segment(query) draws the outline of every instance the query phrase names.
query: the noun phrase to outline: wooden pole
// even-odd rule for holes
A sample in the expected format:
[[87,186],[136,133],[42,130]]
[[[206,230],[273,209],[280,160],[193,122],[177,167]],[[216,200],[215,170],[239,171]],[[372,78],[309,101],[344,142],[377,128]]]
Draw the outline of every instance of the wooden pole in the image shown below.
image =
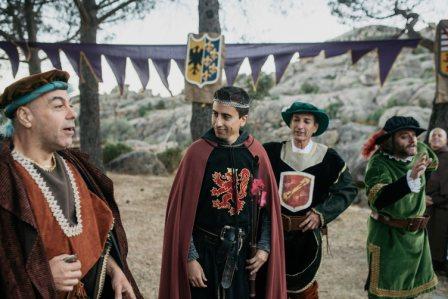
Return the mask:
[[429,131],[436,127],[440,127],[448,132],[448,20],[441,20],[437,26],[436,33],[435,48],[436,80],[436,91],[433,103],[433,108],[429,124],[427,139],[429,134]]

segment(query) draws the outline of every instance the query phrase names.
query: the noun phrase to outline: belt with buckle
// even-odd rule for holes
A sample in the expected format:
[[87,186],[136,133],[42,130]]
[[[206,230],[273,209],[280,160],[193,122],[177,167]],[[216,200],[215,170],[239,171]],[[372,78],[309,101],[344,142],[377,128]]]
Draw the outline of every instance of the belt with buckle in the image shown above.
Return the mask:
[[388,216],[382,215],[375,212],[372,212],[371,217],[376,220],[391,227],[398,228],[403,228],[411,232],[415,232],[416,231],[425,229],[428,223],[430,217],[429,216],[425,216],[413,218],[401,219],[394,219]]
[[302,222],[308,217],[304,216],[288,216],[284,214],[281,215],[282,218],[283,230],[288,232],[290,231],[294,231],[301,230],[299,227]]
[[241,228],[240,227],[238,233],[235,232],[235,228],[231,226],[227,225],[223,226],[219,234],[217,234],[206,229],[202,227],[196,225],[195,227],[194,225],[194,231],[207,237],[207,239],[211,240],[215,242],[220,241],[227,241],[234,242],[236,237],[244,237],[245,235],[245,231]]

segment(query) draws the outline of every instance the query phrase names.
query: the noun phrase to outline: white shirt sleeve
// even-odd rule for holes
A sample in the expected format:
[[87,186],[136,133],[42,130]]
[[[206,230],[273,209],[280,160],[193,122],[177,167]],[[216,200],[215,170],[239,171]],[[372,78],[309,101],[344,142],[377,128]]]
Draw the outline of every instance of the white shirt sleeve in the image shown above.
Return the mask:
[[408,170],[407,174],[406,175],[408,185],[411,191],[411,192],[416,193],[420,192],[421,186],[421,181],[419,176],[416,180],[415,178],[415,180],[411,178],[411,170]]

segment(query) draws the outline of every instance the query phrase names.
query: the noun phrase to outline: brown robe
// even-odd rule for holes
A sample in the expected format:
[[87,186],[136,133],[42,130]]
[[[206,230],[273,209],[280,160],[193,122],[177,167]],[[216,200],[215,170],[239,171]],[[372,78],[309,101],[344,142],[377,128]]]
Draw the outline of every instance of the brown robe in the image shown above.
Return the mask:
[[96,195],[90,192],[79,174],[73,166],[69,164],[77,185],[81,203],[81,216],[83,227],[82,233],[76,236],[71,237],[67,237],[58,223],[40,189],[28,172],[16,161],[16,168],[21,177],[26,189],[37,226],[44,245],[48,261],[57,256],[63,254],[76,254],[81,263],[82,278],[86,274],[98,260],[105,246],[109,231],[112,227],[113,222],[112,213],[105,203],[99,199]]
[[[57,292],[52,277],[42,238],[38,234],[37,225],[22,178],[15,169],[14,160],[11,155],[11,143],[8,139],[0,145],[0,298],[28,299],[39,298],[57,298]],[[120,253],[120,260],[116,263],[122,263],[124,273],[132,286],[137,298],[143,298],[139,291],[126,262],[128,247],[125,232],[123,228],[118,208],[114,198],[112,181],[98,169],[88,162],[86,155],[76,150],[65,150],[58,153],[76,168],[89,189],[93,193],[109,207],[115,220],[113,231],[116,237]]]
[[446,262],[448,245],[448,147],[447,146],[437,151],[435,151],[439,160],[439,166],[437,170],[433,172],[426,186],[426,193],[431,197],[434,204],[428,207],[428,213],[431,217],[428,226],[428,234],[432,257],[434,261],[441,263]]

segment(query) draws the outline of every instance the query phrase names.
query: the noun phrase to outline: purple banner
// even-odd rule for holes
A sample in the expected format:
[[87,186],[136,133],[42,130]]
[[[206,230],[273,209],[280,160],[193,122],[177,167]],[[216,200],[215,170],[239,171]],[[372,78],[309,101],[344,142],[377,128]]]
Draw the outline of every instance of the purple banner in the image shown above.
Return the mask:
[[[19,58],[17,47],[22,48],[26,54],[29,48],[36,48],[44,51],[55,68],[61,68],[59,52],[63,51],[67,56],[76,73],[80,76],[80,55],[84,55],[90,67],[98,80],[102,80],[101,56],[105,57],[113,72],[119,86],[123,88],[125,80],[126,58],[130,58],[131,62],[139,77],[143,88],[145,88],[149,80],[148,60],[151,59],[164,85],[168,88],[168,79],[171,60],[175,61],[183,73],[186,54],[186,45],[115,45],[107,44],[35,43],[21,43],[13,44],[9,42],[0,42],[0,49],[6,52],[10,61],[13,74],[15,77],[19,64]],[[337,42],[307,43],[246,44],[227,44],[224,70],[226,74],[228,84],[232,86],[244,59],[248,57],[252,73],[252,79],[256,82],[262,67],[269,55],[273,55],[276,69],[276,80],[278,84],[289,63],[292,56],[296,53],[301,57],[315,57],[323,50],[326,57],[332,57],[346,53],[350,51],[353,63],[355,63],[370,51],[377,50],[378,54],[381,84],[383,84],[391,68],[402,48],[406,47],[415,48],[421,40],[418,39],[396,39],[392,40],[352,41]]]

